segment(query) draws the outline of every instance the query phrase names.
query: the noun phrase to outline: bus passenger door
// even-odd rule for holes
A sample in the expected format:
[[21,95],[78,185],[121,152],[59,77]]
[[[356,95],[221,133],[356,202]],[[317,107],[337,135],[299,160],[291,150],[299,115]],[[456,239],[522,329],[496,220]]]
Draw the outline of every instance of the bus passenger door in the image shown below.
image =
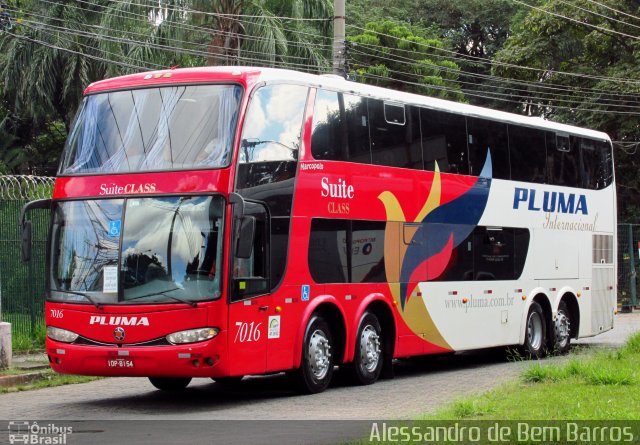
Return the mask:
[[[236,221],[236,238],[241,241],[236,243],[230,292],[229,317],[229,368],[231,375],[242,375],[262,373],[266,371],[268,324],[268,315],[271,308],[272,298],[269,293],[268,248],[268,228],[266,211],[263,205],[248,202],[244,203],[244,216]],[[247,245],[251,237],[253,241],[249,247]]]

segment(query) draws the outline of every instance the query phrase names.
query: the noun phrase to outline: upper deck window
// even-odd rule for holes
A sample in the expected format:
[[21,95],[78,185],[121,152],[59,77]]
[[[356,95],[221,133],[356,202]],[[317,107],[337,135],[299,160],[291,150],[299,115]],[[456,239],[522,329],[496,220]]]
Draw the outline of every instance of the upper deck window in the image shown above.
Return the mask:
[[61,163],[60,174],[66,175],[215,168],[228,165],[236,126],[242,89],[236,85],[196,85],[190,86],[174,86],[103,93],[86,97],[70,132]]

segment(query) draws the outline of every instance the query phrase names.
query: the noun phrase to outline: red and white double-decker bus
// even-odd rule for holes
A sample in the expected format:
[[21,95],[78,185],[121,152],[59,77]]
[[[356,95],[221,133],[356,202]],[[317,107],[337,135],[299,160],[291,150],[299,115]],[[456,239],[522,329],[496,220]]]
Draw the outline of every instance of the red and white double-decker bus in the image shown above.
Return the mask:
[[[90,84],[68,138],[51,200],[30,202],[23,211],[44,207],[51,211],[46,294],[47,353],[53,369],[62,373],[110,376],[146,376],[159,389],[183,389],[194,376],[230,382],[247,375],[292,371],[304,392],[320,392],[329,386],[335,366],[344,367],[356,383],[367,384],[392,373],[393,358],[519,344],[527,356],[540,357],[548,351],[567,352],[572,338],[594,335],[612,328],[615,308],[615,193],[610,139],[603,133],[501,112],[349,82],[339,78],[272,69],[224,67],[168,70],[124,76]],[[23,255],[29,257],[30,224],[23,215]]]

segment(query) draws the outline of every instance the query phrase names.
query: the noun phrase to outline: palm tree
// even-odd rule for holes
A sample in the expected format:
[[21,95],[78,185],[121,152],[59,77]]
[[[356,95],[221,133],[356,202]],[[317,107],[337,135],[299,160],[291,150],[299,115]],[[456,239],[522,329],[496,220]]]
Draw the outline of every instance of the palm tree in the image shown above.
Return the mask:
[[[83,89],[93,81],[130,72],[176,66],[196,66],[205,64],[275,66],[318,72],[328,71],[331,47],[327,34],[330,30],[331,0],[95,0],[8,0],[3,12],[8,12],[15,26],[0,33],[0,91],[8,116],[0,125],[14,141],[4,152],[15,146],[23,147],[39,134],[52,127],[52,122],[61,121],[68,130],[81,99]],[[300,19],[321,19],[315,22]]]

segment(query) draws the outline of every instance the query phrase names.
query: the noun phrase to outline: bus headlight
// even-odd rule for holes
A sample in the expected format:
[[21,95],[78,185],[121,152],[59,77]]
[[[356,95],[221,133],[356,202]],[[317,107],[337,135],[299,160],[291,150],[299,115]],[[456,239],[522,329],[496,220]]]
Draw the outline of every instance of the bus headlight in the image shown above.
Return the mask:
[[219,328],[201,328],[197,329],[193,329],[181,331],[170,334],[166,336],[167,341],[172,344],[179,344],[192,343],[204,341],[212,338],[216,336],[219,332]]
[[64,329],[48,326],[47,329],[47,336],[53,340],[66,343],[72,343],[77,339],[79,335],[73,332]]

